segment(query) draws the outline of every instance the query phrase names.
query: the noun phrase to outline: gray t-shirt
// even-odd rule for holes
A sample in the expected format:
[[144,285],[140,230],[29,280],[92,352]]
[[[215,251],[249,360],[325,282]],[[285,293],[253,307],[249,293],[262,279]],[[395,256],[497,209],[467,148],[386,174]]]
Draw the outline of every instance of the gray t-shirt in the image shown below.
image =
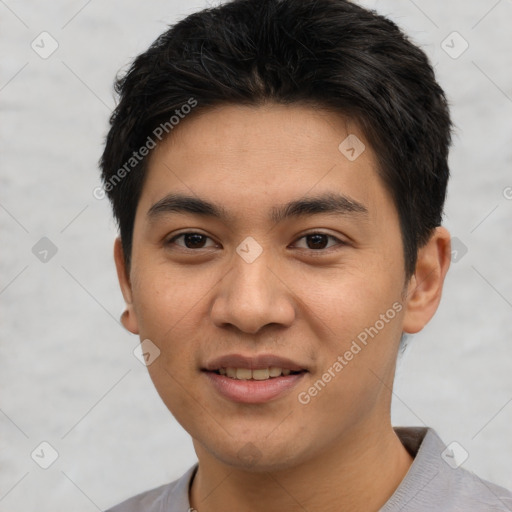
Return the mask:
[[[379,512],[512,512],[512,492],[486,481],[457,465],[450,452],[433,429],[416,427],[395,427],[395,432],[414,460],[406,475],[394,493]],[[189,488],[198,466],[197,462],[178,480],[138,495],[106,511],[107,512],[188,512],[190,508],[189,497]]]

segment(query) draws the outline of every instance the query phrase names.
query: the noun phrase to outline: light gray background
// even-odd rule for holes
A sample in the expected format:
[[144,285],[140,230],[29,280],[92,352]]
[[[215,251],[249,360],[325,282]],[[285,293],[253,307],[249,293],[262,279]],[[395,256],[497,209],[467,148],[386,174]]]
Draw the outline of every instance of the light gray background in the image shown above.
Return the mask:
[[[161,403],[145,369],[131,353],[139,340],[122,329],[117,321],[124,308],[112,260],[112,245],[116,232],[107,200],[96,200],[91,193],[99,184],[98,161],[113,101],[112,78],[176,19],[207,5],[206,0],[141,2],[114,0],[31,2],[1,0],[0,123],[1,186],[0,191],[1,266],[0,289],[1,312],[0,511],[97,511],[141,491],[177,478],[196,461],[191,440]],[[423,332],[413,338],[400,364],[394,393],[393,418],[396,425],[425,425],[434,426],[447,444],[456,440],[470,454],[463,466],[499,484],[512,488],[512,302],[511,241],[512,189],[512,129],[512,1],[376,0],[363,3],[393,18],[429,54],[451,103],[457,130],[451,157],[452,177],[446,211],[446,225],[468,250],[451,268],[439,312]],[[57,450],[59,457],[49,469],[41,469],[29,455],[44,440]],[[43,30],[49,32],[60,46],[48,59],[42,59],[30,46]],[[455,30],[470,44],[458,59],[451,58],[440,45]],[[45,235],[57,246],[57,253],[44,264],[33,254],[32,247]],[[462,41],[446,41],[458,51]]]

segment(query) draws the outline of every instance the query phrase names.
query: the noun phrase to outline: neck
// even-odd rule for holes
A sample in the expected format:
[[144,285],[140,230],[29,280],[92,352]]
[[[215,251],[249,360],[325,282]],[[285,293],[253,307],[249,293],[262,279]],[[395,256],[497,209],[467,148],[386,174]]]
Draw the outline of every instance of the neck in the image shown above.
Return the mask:
[[235,468],[222,463],[203,450],[198,451],[199,465],[189,493],[191,507],[199,512],[220,512],[226,510],[236,510],[240,512],[265,512],[269,510],[321,510],[325,512],[337,512],[341,510],[353,512],[365,512],[378,511],[392,495],[406,474],[413,460],[389,424],[385,429],[360,429],[345,435],[326,451],[293,467],[271,472],[256,472]]

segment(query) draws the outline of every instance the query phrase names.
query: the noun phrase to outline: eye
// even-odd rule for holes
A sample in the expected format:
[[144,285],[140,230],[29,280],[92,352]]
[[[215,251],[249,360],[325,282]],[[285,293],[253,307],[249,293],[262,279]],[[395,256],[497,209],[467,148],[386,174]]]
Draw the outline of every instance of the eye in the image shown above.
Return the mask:
[[333,245],[345,245],[345,243],[337,238],[331,235],[319,232],[314,233],[310,233],[298,239],[296,243],[300,240],[306,240],[306,247],[300,247],[305,249],[316,250],[314,251],[325,249],[332,247],[333,246],[328,246],[329,239],[333,240],[338,243]]
[[[183,248],[192,250],[197,249],[202,249],[210,247],[216,247],[217,245],[211,238],[201,233],[195,232],[187,232],[176,235],[166,242],[166,245],[176,245]],[[304,235],[295,242],[296,246],[300,240],[305,240],[306,247],[298,247],[301,248],[317,251],[323,250],[338,245],[346,245],[343,241],[329,234],[319,232],[315,232]],[[330,245],[329,244],[329,240],[336,242]],[[212,243],[210,245],[206,245],[208,240]],[[181,243],[176,242],[181,239]]]
[[[198,249],[209,248],[205,244],[207,240],[213,241],[211,238],[201,233],[195,232],[186,232],[175,236],[166,242],[166,245],[171,245],[175,244],[186,249]],[[175,242],[180,239],[183,239],[183,244]],[[214,242],[210,247],[215,247],[216,245]]]

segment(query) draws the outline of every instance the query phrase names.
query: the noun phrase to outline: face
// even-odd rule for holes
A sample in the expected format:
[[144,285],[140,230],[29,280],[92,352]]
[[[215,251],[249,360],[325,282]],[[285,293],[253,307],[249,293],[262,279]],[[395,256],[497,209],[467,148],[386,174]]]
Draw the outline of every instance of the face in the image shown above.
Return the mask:
[[[116,262],[128,310],[123,324],[160,354],[148,367],[152,380],[167,407],[193,438],[197,450],[227,464],[263,471],[295,465],[331,449],[341,440],[386,424],[398,345],[403,329],[415,330],[407,302],[414,283],[405,281],[403,251],[397,212],[389,194],[378,177],[376,155],[358,128],[338,115],[304,106],[269,105],[257,107],[223,106],[186,119],[150,156],[148,172],[136,213],[130,271],[124,269],[119,240],[116,245]],[[361,146],[354,146],[354,134],[366,147],[358,157]],[[419,323],[427,322],[428,311]]]

